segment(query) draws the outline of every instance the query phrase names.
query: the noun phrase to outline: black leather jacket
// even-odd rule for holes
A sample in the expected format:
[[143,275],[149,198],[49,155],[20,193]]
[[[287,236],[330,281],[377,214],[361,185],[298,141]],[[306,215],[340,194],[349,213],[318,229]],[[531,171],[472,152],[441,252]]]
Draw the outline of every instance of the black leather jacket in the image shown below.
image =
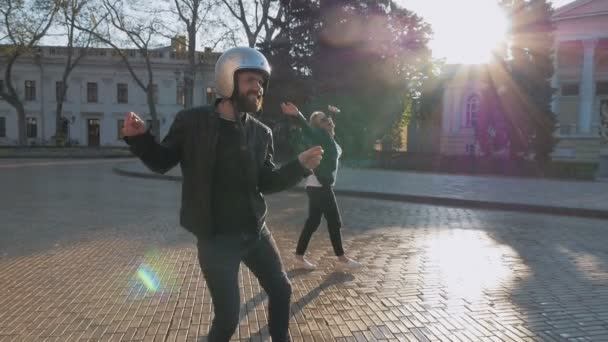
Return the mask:
[[[165,173],[179,163],[182,171],[182,203],[180,213],[180,224],[199,238],[209,237],[215,234],[211,209],[211,189],[219,124],[219,116],[212,105],[179,111],[168,133],[161,143],[157,143],[149,132],[141,135],[125,138],[131,150],[151,170],[158,173]],[[296,158],[278,169],[273,162],[273,145],[271,129],[246,113],[242,119],[246,145],[242,153],[243,174],[248,180],[251,207],[256,217],[258,232],[264,227],[267,210],[266,203],[262,194],[272,193],[284,190],[298,183],[302,178],[312,173],[303,167]]]

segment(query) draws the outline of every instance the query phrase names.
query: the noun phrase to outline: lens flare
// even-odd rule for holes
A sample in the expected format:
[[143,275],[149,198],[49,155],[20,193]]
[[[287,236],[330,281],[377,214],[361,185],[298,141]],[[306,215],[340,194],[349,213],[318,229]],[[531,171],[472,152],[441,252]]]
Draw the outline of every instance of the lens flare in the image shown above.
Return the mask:
[[128,285],[125,290],[128,292],[127,296],[132,299],[135,299],[150,296],[159,296],[164,297],[170,295],[171,290],[174,286],[174,283],[176,278],[174,273],[175,265],[171,263],[171,256],[162,254],[157,250],[151,250],[146,253],[137,265],[131,277],[129,278]]
[[154,292],[159,291],[160,281],[157,275],[154,271],[150,266],[146,264],[142,264],[137,271],[137,276],[139,279],[147,289],[149,291]]

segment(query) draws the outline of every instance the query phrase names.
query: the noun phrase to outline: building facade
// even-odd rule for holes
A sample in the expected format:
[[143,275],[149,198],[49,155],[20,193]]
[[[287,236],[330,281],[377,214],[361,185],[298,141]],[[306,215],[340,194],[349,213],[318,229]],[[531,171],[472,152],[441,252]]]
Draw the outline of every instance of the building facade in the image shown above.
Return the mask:
[[[556,29],[554,39],[555,53],[554,57],[555,73],[552,83],[557,90],[552,103],[552,110],[557,115],[558,127],[554,134],[559,140],[552,156],[554,160],[589,162],[597,162],[600,155],[608,153],[600,138],[601,109],[603,105],[608,105],[608,0],[578,0],[555,10],[553,18]],[[495,106],[481,104],[489,102],[484,97],[492,82],[488,70],[484,70],[484,66],[472,66],[452,65],[447,67],[443,76],[443,93],[438,147],[439,153],[446,155],[481,154],[474,127],[482,114],[496,117],[491,138],[498,140],[496,154],[508,155],[508,151],[500,149],[504,125],[500,120],[501,115]]]
[[554,80],[554,86],[559,90],[553,105],[553,111],[558,115],[559,127],[556,133],[560,140],[554,154],[554,158],[588,161],[597,161],[600,154],[606,153],[600,139],[601,107],[608,102],[608,0],[579,0],[558,9],[553,16],[556,25],[555,46],[556,54],[555,63],[557,70]]
[[[120,131],[125,114],[130,111],[135,112],[150,124],[151,120],[145,92],[135,81],[119,55],[111,49],[94,48],[88,50],[86,55],[72,72],[68,80],[68,88],[62,111],[64,129],[71,144],[81,146],[124,146]],[[35,56],[24,56],[19,58],[12,71],[12,82],[25,106],[26,118],[27,142],[31,145],[52,144],[56,132],[55,117],[56,107],[67,56],[67,48],[46,46],[39,48]],[[185,97],[184,82],[184,73],[189,67],[185,54],[171,47],[153,51],[152,64],[156,104],[161,136],[166,134],[177,112],[184,108]],[[214,102],[215,97],[214,86],[214,66],[219,54],[208,50],[196,53],[201,65],[195,81],[193,102],[195,106]],[[18,140],[17,112],[9,103],[0,99],[0,145],[16,145]],[[145,83],[148,79],[144,59],[137,50],[128,50],[128,60],[134,71]],[[0,87],[5,87],[3,72],[0,78]],[[4,61],[0,55],[0,62]]]

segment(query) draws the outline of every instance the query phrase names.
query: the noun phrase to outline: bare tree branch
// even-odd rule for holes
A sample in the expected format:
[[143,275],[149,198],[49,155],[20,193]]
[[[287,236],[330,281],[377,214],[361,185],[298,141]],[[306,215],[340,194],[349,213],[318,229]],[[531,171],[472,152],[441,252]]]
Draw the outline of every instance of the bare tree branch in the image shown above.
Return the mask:
[[[158,29],[160,26],[160,19],[155,14],[142,22],[134,22],[133,18],[126,18],[122,1],[118,0],[102,0],[109,20],[104,32],[94,29],[81,26],[77,26],[78,29],[88,32],[94,35],[96,39],[113,48],[123,62],[129,73],[138,86],[146,93],[147,102],[152,120],[152,130],[158,139],[160,130],[159,128],[154,95],[154,75],[150,53],[152,44],[155,36],[158,36]],[[126,36],[128,42],[136,47],[141,56],[144,60],[144,64],[147,72],[147,81],[145,81],[136,73],[133,65],[126,54],[126,50],[118,46],[115,42],[116,38],[112,35],[111,28]]]
[[[86,12],[87,7],[91,7],[95,5],[94,0],[63,0],[61,4],[62,19],[60,21],[65,31],[64,35],[66,35],[68,40],[67,49],[67,58],[62,77],[62,85],[57,96],[55,116],[55,144],[61,146],[67,139],[67,132],[63,132],[63,106],[69,86],[68,80],[71,73],[80,62],[88,53],[93,38],[92,34],[76,28],[77,21],[83,17],[86,17],[89,13]],[[99,22],[95,23],[89,22],[88,26],[93,28],[99,25]]]
[[15,88],[12,78],[14,64],[21,56],[35,52],[34,48],[47,33],[55,18],[58,8],[58,1],[33,0],[27,2],[20,0],[0,0],[1,21],[0,19],[1,31],[6,33],[4,39],[8,38],[9,44],[0,48],[0,58],[6,61],[4,72],[5,90],[0,91],[0,98],[5,100],[14,107],[17,113],[18,137],[18,143],[23,146],[26,142],[26,133],[25,110],[23,102]]
[[[258,42],[262,30],[267,31],[263,41],[273,36],[277,29],[275,28],[276,19],[282,15],[282,3],[275,0],[234,0],[234,3],[227,0],[222,0],[223,5],[232,15],[236,19],[240,22],[241,28],[244,32],[247,38],[248,45],[253,48]],[[273,3],[277,4],[275,17],[270,17],[270,10]],[[254,13],[248,18],[247,13]],[[268,33],[269,29],[272,32]]]
[[264,23],[265,35],[264,42],[270,42],[279,34],[283,24],[283,19],[285,8],[282,6],[280,6],[277,13],[275,17],[268,16],[268,20]]
[[[242,17],[238,14],[237,14],[233,8],[228,2],[227,0],[222,0],[222,1],[226,7],[236,19],[240,20],[238,21],[242,20]],[[241,4],[242,6],[242,3]]]
[[200,63],[197,59],[196,49],[197,47],[197,36],[201,29],[207,22],[207,17],[211,11],[217,4],[217,0],[174,0],[175,10],[179,19],[183,22],[187,36],[186,41],[179,43],[187,44],[186,54],[188,59],[189,69],[184,71],[185,97],[185,107],[189,108],[193,106],[194,88],[197,70]]

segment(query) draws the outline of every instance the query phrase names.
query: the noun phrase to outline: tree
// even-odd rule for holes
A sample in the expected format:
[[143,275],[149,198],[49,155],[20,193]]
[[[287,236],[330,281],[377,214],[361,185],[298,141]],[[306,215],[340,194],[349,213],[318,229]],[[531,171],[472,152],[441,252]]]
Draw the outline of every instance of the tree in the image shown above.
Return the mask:
[[27,1],[17,0],[0,0],[0,42],[7,42],[8,44],[0,46],[0,57],[3,61],[5,89],[0,89],[0,97],[14,107],[17,113],[18,123],[18,145],[26,145],[26,123],[25,110],[22,97],[13,82],[13,69],[18,59],[25,56],[39,58],[38,45],[40,41],[46,34],[53,22],[58,9],[58,2],[54,1],[38,0]]
[[257,45],[268,59],[272,67],[271,90],[265,98],[267,114],[266,115],[282,121],[282,116],[278,114],[279,103],[287,100],[302,105],[311,100],[312,91],[310,68],[305,56],[301,51],[302,43],[306,36],[310,37],[312,33],[308,28],[311,22],[315,20],[314,7],[313,2],[306,2],[283,0],[279,3],[280,9],[277,13],[278,19],[273,19],[272,29],[267,28],[266,32],[273,30],[277,34],[271,39],[265,39]]
[[[157,89],[154,81],[153,59],[155,55],[154,49],[158,46],[155,39],[160,36],[162,25],[159,13],[154,10],[149,11],[145,17],[128,15],[134,11],[146,12],[142,10],[146,4],[135,1],[130,2],[132,7],[126,7],[121,0],[102,0],[102,4],[105,11],[104,16],[108,18],[104,25],[95,25],[94,29],[76,23],[76,28],[91,34],[102,43],[112,47],[115,53],[120,57],[136,84],[145,92],[150,116],[152,120],[151,130],[156,138],[160,138],[160,130],[156,104]],[[146,78],[140,76],[135,70],[134,65],[142,60],[146,70]],[[135,50],[124,49],[119,46],[134,46]],[[129,58],[139,56],[140,60]]]
[[[232,17],[238,21],[240,27],[245,33],[249,47],[255,47],[261,34],[265,33],[263,42],[267,43],[271,41],[277,30],[277,23],[280,21],[284,11],[283,6],[284,1],[274,0],[256,0],[252,1],[244,0],[221,0],[224,9],[228,10]],[[224,23],[227,28],[231,26],[225,18]]]
[[269,59],[273,69],[270,95],[265,99],[271,111],[278,102],[289,100],[298,103],[304,113],[327,108],[328,103],[342,108],[342,113],[335,116],[338,138],[345,147],[345,154],[352,156],[366,154],[371,151],[375,139],[387,135],[394,137],[396,143],[400,134],[396,133],[407,122],[423,80],[427,77],[430,54],[427,44],[430,37],[430,28],[421,18],[390,1],[372,0],[336,0],[296,1],[282,0],[280,4],[283,11],[281,18],[275,25],[279,31],[272,40],[259,45]]
[[552,11],[551,4],[546,0],[503,0],[501,3],[507,11],[511,22],[510,40],[511,40],[510,58],[503,62],[509,76],[505,82],[508,98],[503,103],[502,110],[506,113],[512,155],[518,155],[533,153],[537,161],[545,161],[549,159],[557,140],[553,136],[556,123],[556,116],[551,110],[551,102],[554,91],[550,81],[554,71],[552,58],[553,54],[553,37],[554,27],[551,21]]
[[344,1],[322,0],[319,7],[320,28],[311,65],[314,81],[316,98],[319,102],[334,103],[342,107],[349,116],[336,116],[337,134],[351,155],[365,155],[371,150],[375,140],[393,132],[396,140],[395,127],[402,126],[412,111],[413,99],[419,97],[423,81],[429,76],[430,52],[427,45],[430,38],[430,27],[417,15],[397,5],[392,1],[370,0],[352,0]]
[[[444,67],[445,61],[441,60],[432,60],[425,71],[426,77],[418,89],[419,93],[414,97],[411,106],[411,115],[409,118],[404,115],[403,121],[406,121],[407,127],[407,147],[408,151],[433,153],[439,151],[439,137],[442,119],[443,101],[444,94],[446,90],[445,83],[445,79],[441,77],[441,71]],[[392,140],[396,139],[395,133],[393,133]]]
[[62,115],[63,106],[69,86],[68,80],[71,73],[83,58],[87,55],[89,47],[93,39],[93,35],[85,31],[81,31],[76,28],[77,22],[92,30],[102,21],[94,23],[90,21],[92,0],[62,0],[59,2],[60,14],[60,23],[64,30],[67,37],[67,42],[66,53],[67,57],[65,67],[62,76],[61,87],[58,89],[55,120],[55,143],[58,147],[63,144],[67,137],[67,132],[63,130],[63,124],[66,119]]
[[174,0],[175,7],[174,11],[177,15],[180,21],[185,25],[187,34],[187,51],[189,66],[189,70],[184,74],[185,96],[185,107],[190,109],[193,105],[194,88],[197,70],[200,63],[196,58],[197,36],[203,24],[205,24],[207,17],[216,3],[209,0]]

